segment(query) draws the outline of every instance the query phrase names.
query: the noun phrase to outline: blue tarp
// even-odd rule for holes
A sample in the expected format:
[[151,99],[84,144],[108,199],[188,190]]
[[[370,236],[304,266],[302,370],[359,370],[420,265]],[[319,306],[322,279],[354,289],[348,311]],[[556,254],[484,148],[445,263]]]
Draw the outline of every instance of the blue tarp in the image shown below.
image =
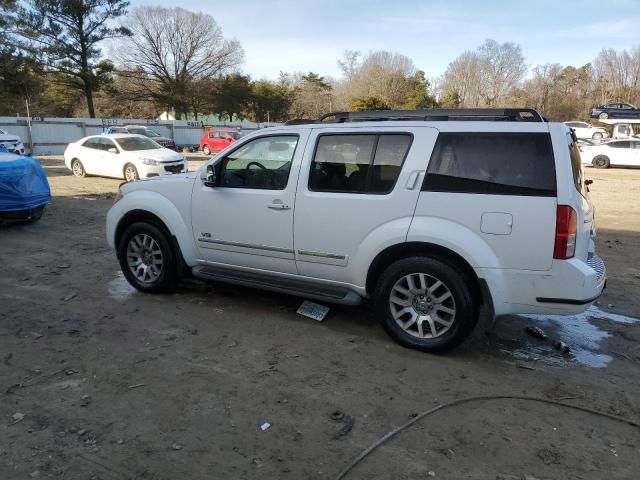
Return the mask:
[[51,202],[51,195],[46,173],[37,160],[9,153],[4,148],[0,148],[0,211],[13,211],[26,210],[47,204]]

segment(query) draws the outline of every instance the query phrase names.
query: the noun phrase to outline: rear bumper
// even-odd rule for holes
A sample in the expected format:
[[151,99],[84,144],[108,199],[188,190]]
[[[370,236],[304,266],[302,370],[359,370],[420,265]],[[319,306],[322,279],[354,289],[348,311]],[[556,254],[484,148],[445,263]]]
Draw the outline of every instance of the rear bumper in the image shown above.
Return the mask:
[[486,280],[492,295],[496,315],[537,313],[538,314],[575,314],[584,311],[599,298],[606,284],[606,271],[604,263],[597,255],[591,255],[586,262],[578,259],[562,260],[554,260],[551,270],[545,271],[501,270],[495,269],[478,269],[478,275]]

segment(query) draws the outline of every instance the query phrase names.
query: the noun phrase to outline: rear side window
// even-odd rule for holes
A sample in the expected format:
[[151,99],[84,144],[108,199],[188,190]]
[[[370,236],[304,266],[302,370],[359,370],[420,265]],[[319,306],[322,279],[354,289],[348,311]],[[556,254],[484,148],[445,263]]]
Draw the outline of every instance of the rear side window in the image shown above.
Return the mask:
[[555,164],[550,137],[547,133],[440,133],[431,157],[423,185],[423,190],[430,191],[507,195],[540,196],[556,196]]
[[623,148],[625,149],[630,148],[631,144],[630,141],[621,141],[617,142],[613,142],[609,143],[609,146],[613,148]]
[[393,190],[412,141],[412,134],[358,134],[336,135],[330,134],[319,136],[310,172],[309,187],[310,191],[356,193],[385,194]]
[[579,149],[577,145],[570,134],[567,134],[568,143],[573,175],[574,184],[577,190],[582,193],[583,191],[583,171],[582,162]]

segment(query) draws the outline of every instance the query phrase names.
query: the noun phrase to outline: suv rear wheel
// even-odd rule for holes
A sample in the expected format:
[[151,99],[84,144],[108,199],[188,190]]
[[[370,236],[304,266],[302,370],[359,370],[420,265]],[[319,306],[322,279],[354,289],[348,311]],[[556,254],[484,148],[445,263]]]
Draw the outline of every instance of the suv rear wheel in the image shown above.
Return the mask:
[[168,237],[163,231],[154,224],[143,222],[133,223],[133,224],[126,228],[119,242],[118,249],[118,257],[123,273],[131,285],[141,291],[149,293],[166,293],[172,291],[177,284],[178,277],[176,266],[176,257]]
[[447,263],[433,257],[411,257],[397,261],[389,266],[380,277],[374,297],[375,310],[381,318],[384,328],[391,337],[403,346],[434,353],[450,350],[462,342],[471,332],[477,320],[477,310],[472,298],[469,284],[465,278]]

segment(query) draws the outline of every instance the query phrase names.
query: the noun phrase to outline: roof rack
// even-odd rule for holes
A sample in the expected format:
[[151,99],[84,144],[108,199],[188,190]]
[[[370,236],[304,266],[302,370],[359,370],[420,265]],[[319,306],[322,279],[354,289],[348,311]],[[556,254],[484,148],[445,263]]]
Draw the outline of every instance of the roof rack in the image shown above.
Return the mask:
[[348,112],[333,112],[322,115],[315,123],[340,123],[360,121],[382,121],[397,120],[447,121],[513,121],[542,122],[546,121],[535,109],[527,108],[472,108],[468,109],[433,109],[411,110],[391,110]]

